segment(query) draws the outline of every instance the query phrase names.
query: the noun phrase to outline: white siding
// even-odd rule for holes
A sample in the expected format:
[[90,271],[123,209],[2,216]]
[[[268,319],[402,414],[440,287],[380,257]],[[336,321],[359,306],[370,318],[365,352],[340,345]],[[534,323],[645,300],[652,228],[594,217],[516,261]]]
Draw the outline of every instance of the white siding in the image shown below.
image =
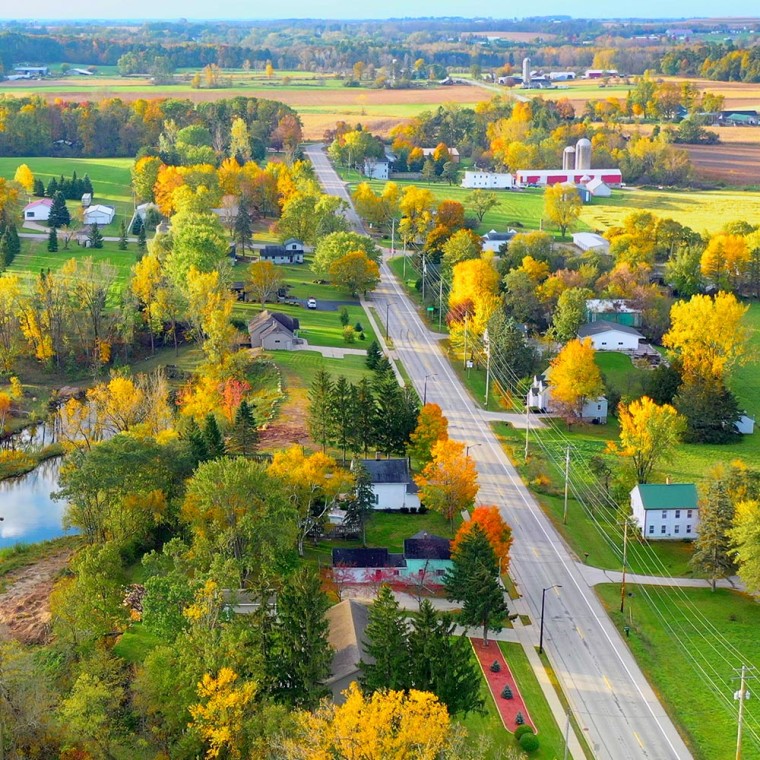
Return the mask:
[[464,177],[461,184],[462,187],[472,189],[479,188],[502,189],[512,188],[514,185],[514,175],[507,173],[465,171]]
[[611,330],[589,336],[592,342],[593,348],[598,351],[635,351],[639,345],[639,337],[622,331]]
[[412,508],[418,508],[420,504],[418,495],[407,493],[407,485],[403,483],[373,483],[372,488],[376,498],[375,509],[379,510],[388,509],[398,510],[403,507]]

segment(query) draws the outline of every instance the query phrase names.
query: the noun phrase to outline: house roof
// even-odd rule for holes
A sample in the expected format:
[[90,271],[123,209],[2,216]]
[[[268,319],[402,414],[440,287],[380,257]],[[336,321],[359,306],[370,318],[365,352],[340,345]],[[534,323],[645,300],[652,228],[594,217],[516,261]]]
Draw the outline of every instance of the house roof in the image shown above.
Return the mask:
[[482,236],[482,239],[489,241],[498,241],[500,242],[509,241],[517,234],[513,231],[503,232],[499,232],[492,230]]
[[330,669],[330,677],[324,682],[328,685],[359,672],[359,661],[374,662],[373,658],[366,653],[364,645],[365,633],[368,622],[368,608],[352,599],[347,599],[327,610],[326,617],[328,624],[328,641],[334,652]]
[[409,538],[404,540],[404,554],[407,559],[430,559],[447,560],[451,558],[450,540],[445,538],[428,533],[424,531],[420,531]]
[[115,208],[101,204],[96,204],[88,207],[85,211],[85,215],[90,214],[94,212],[99,212],[103,213],[107,215],[111,215],[115,214]]
[[638,490],[644,509],[659,510],[683,508],[690,509],[698,508],[698,495],[696,485],[689,482],[689,484],[639,484],[632,490]]
[[40,206],[52,207],[53,200],[49,198],[45,198],[33,201],[26,205],[24,211]]
[[372,483],[410,483],[411,480],[407,458],[396,458],[383,460],[371,459],[361,460],[361,463],[367,471],[371,479]]
[[292,244],[297,244],[303,247],[303,243],[304,242],[299,239],[293,238],[287,238],[283,243],[284,247],[285,246]]
[[283,245],[265,245],[260,251],[260,258],[264,259],[277,257],[279,256],[292,257],[297,254],[302,253],[302,251],[288,251],[283,243]]
[[603,320],[598,320],[595,322],[583,325],[578,329],[578,336],[582,338],[601,334],[607,332],[615,331],[624,333],[642,338],[644,337],[639,331],[634,328],[624,325]]
[[594,313],[630,313],[634,314],[639,313],[641,311],[630,306],[630,302],[625,299],[586,299],[586,306],[587,310]]
[[332,567],[374,568],[397,567],[404,567],[406,563],[403,554],[389,553],[387,548],[333,548],[332,553]]
[[279,312],[271,312],[264,310],[250,321],[248,325],[249,332],[265,328],[273,325],[274,321],[287,330],[292,333],[300,328],[300,324],[298,319]]
[[582,232],[580,233],[574,233],[572,236],[574,244],[588,247],[586,248],[602,247],[609,248],[609,241],[597,233]]
[[588,190],[593,192],[595,190],[606,186],[606,184],[600,177],[596,177],[587,181],[586,186]]

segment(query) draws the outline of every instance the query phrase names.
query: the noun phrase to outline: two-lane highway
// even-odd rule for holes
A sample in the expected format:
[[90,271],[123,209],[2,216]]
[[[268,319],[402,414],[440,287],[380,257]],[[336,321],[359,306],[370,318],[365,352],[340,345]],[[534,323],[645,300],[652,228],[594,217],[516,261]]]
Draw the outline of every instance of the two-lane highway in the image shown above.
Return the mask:
[[[470,453],[477,463],[480,487],[479,502],[498,505],[513,529],[514,540],[510,571],[522,592],[535,624],[539,622],[542,590],[558,584],[561,588],[547,592],[544,646],[576,716],[597,758],[620,760],[647,758],[651,760],[688,759],[691,755],[599,601],[576,568],[575,560],[518,476],[498,442],[490,426],[440,351],[438,345],[386,265],[382,264],[380,285],[372,298],[382,314],[389,303],[389,327],[396,351],[420,394],[426,376],[438,376],[427,384],[427,400],[439,404],[449,421],[449,435],[471,446]],[[349,200],[347,192],[319,147],[306,150],[326,191]],[[362,225],[352,210],[348,218],[361,231]]]

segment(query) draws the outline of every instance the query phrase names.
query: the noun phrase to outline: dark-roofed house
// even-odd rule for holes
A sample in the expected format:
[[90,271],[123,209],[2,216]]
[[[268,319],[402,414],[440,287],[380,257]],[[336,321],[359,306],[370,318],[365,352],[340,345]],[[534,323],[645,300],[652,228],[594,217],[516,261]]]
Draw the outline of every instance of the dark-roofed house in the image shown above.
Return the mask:
[[275,264],[302,264],[304,261],[304,245],[302,241],[292,238],[285,240],[282,245],[266,245],[260,252],[260,260],[265,261],[270,261]]
[[331,689],[333,702],[340,705],[345,701],[343,694],[350,684],[359,680],[360,672],[359,662],[372,662],[375,660],[365,652],[365,632],[368,622],[368,608],[352,599],[347,599],[332,607],[327,611],[326,616],[329,627],[328,634],[328,641],[334,652],[330,670],[330,675],[324,684]]
[[483,251],[489,251],[495,253],[500,253],[503,246],[509,243],[515,235],[516,231],[511,229],[505,232],[499,232],[492,230],[481,236],[483,242],[482,247]]
[[423,577],[427,580],[432,576],[436,578],[442,578],[448,570],[454,566],[451,560],[451,540],[424,531],[420,531],[404,541],[404,555],[407,567],[407,577],[414,579],[418,577]]
[[262,348],[268,350],[292,350],[302,341],[296,337],[295,333],[300,327],[298,319],[279,312],[271,312],[264,310],[249,322],[248,328],[253,348]]
[[639,347],[639,341],[644,339],[643,335],[633,327],[603,320],[597,321],[583,325],[578,330],[579,339],[590,338],[594,349],[600,351],[635,352]]
[[402,553],[391,553],[385,548],[333,548],[332,555],[333,576],[336,582],[361,584],[368,583],[394,582],[400,580],[406,567],[406,562]]
[[650,540],[675,539],[694,539],[698,533],[699,515],[697,487],[693,483],[667,484],[638,484],[631,492],[631,502],[632,514],[639,526],[644,537]]
[[405,508],[417,510],[420,505],[417,487],[412,478],[408,459],[403,458],[379,460],[361,460],[362,464],[368,472],[372,482],[372,488],[375,498],[375,509],[381,510],[386,509],[398,510]]

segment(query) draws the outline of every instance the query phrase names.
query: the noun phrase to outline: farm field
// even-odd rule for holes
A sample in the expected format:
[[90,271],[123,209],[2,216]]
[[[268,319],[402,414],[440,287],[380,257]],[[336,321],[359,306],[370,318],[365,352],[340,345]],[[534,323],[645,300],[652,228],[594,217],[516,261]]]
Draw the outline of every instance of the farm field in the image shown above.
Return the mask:
[[[670,715],[685,733],[689,746],[697,760],[727,760],[735,758],[736,704],[732,695],[738,688],[736,668],[742,664],[760,664],[760,640],[756,634],[760,621],[760,607],[751,597],[727,590],[691,589],[674,589],[629,585],[628,590],[634,593],[623,616],[619,611],[620,587],[611,584],[596,587],[596,591],[619,629],[628,624],[632,630],[626,642]],[[745,702],[745,733],[743,758],[760,758],[760,708],[753,698]],[[743,653],[741,658],[732,646]],[[703,669],[710,677],[699,674]]]

